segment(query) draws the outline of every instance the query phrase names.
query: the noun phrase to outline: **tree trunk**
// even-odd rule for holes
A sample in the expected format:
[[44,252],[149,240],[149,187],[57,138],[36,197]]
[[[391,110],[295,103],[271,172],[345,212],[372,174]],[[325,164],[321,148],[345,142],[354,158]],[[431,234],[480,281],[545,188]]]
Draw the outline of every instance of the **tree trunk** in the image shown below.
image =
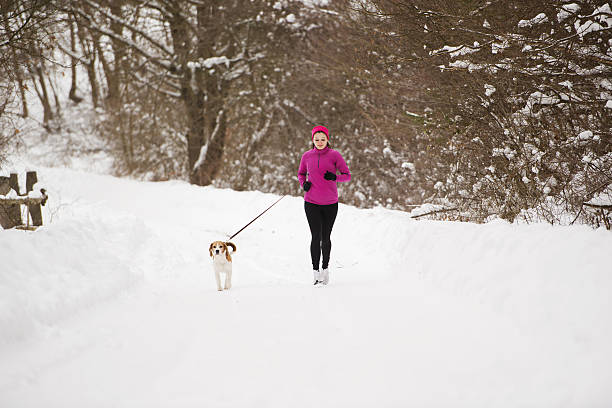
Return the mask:
[[[71,57],[71,87],[69,93],[69,99],[78,104],[82,101],[81,97],[77,96],[78,85],[77,84],[77,65],[78,61],[73,57]],[[71,47],[72,54],[76,54],[76,42],[75,23],[71,18],[69,22],[70,33]]]
[[[181,82],[181,99],[185,106],[189,120],[189,131],[187,135],[189,175],[190,183],[202,186],[199,169],[206,156],[207,143],[208,139],[205,127],[205,94],[203,88],[202,69],[197,67],[189,68],[187,63],[190,57],[191,47],[188,25],[181,14],[180,9],[177,9],[168,21],[170,25],[174,48],[177,55],[177,59],[182,71]],[[199,57],[203,57],[198,48]]]
[[49,78],[49,88],[50,86],[52,93],[53,91],[53,95],[55,106],[55,114],[57,117],[61,117],[61,102],[60,104],[59,96],[53,81],[52,80],[50,76]]
[[196,101],[194,97],[190,98],[182,97],[189,115],[190,129],[188,136],[187,134],[188,150],[188,159],[190,183],[199,185],[199,177],[196,165],[199,164],[199,159],[202,152],[202,149],[205,144],[204,139],[204,119],[202,105],[202,100]]
[[[205,69],[198,69],[195,81],[201,89],[205,87],[205,94],[203,114],[204,123],[202,140],[206,142],[205,154],[201,154],[194,169],[196,174],[195,183],[202,186],[211,184],[220,170],[225,145],[227,124],[227,116],[224,110],[225,95],[220,69],[215,69],[213,73]],[[210,6],[197,6],[197,23],[198,35],[197,54],[200,59],[206,59],[215,56],[215,43],[220,40],[224,9],[220,0],[214,0]],[[231,54],[232,50],[228,48],[227,52]]]
[[22,117],[26,119],[29,115],[27,100],[25,90],[26,88],[21,69],[19,66],[15,70],[19,89],[22,106]]
[[[127,47],[114,38],[110,38],[114,56],[114,63],[113,67],[105,67],[105,71],[108,87],[108,92],[107,97],[109,105],[113,108],[118,107],[120,98],[120,88],[122,75],[126,57],[126,48]],[[122,6],[125,0],[112,0],[110,3],[110,10],[113,15],[123,19]],[[111,31],[121,38],[123,34],[123,29],[122,25],[112,20],[110,24]]]
[[222,108],[217,111],[216,118],[212,118],[214,111],[205,115],[205,129],[209,135],[206,151],[204,159],[197,168],[198,180],[197,184],[202,186],[211,184],[217,176],[221,166],[225,144],[227,123],[225,111]]
[[96,56],[95,46],[89,46],[84,29],[75,18],[77,26],[77,33],[86,62],[87,60],[86,68],[91,89],[91,93],[92,103],[94,107],[99,107],[99,88],[95,71],[95,54]]
[[43,107],[43,124],[46,129],[49,130],[49,123],[54,117],[54,116],[49,99],[49,95],[47,89],[44,78],[44,72],[41,66],[42,61],[38,61],[38,64],[34,66],[28,66],[32,76],[32,81],[36,92],[40,100]]
[[106,99],[108,106],[112,109],[116,108],[118,105],[119,84],[117,80],[116,76],[105,56],[103,51],[98,40],[97,37],[94,41],[94,45],[99,59],[101,63],[106,80],[107,86],[107,92]]

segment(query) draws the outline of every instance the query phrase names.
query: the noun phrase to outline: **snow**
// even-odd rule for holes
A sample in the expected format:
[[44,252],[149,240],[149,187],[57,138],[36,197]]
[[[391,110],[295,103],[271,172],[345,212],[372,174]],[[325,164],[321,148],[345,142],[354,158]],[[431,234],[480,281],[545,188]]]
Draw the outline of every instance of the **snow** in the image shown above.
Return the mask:
[[205,143],[200,149],[199,155],[197,160],[193,167],[192,171],[196,171],[204,162],[206,157],[208,147],[208,143]]
[[612,27],[612,8],[609,3],[605,3],[599,7],[595,9],[593,15],[597,16],[595,18],[601,22],[606,24],[607,27]]
[[501,43],[493,42],[491,45],[491,50],[492,54],[496,54],[502,52],[509,47],[509,44],[507,40],[504,41],[504,42],[500,44]]
[[468,61],[462,60],[457,60],[459,61],[454,61],[450,63],[449,64],[450,67],[455,68],[464,69],[468,69],[469,73],[470,72],[478,71],[484,67],[480,64],[474,64]]
[[411,172],[415,172],[416,171],[416,167],[415,167],[414,163],[408,162],[403,162],[401,166],[401,167],[405,169],[409,169]]
[[520,20],[518,24],[519,29],[520,28],[529,28],[534,26],[540,24],[544,23],[548,21],[548,17],[544,13],[540,13],[535,17],[529,20]]
[[44,226],[33,232],[0,229],[0,406],[5,407],[313,407],[417,406],[422,407],[559,407],[609,406],[612,402],[612,318],[612,278],[609,259],[612,233],[583,226],[517,225],[497,220],[484,225],[411,219],[411,214],[379,208],[359,209],[341,204],[332,237],[331,283],[325,288],[312,288],[308,249],[310,238],[301,197],[286,197],[232,241],[238,246],[234,259],[233,289],[217,293],[207,247],[213,240],[226,239],[280,197],[269,194],[193,186],[181,181],[143,182],[80,170],[85,161],[68,161],[74,167],[42,165],[30,157],[13,159],[12,169],[20,174],[27,168],[38,170],[38,186],[47,189],[50,198],[43,210]]
[[205,68],[210,69],[217,65],[225,65],[228,69],[231,61],[225,56],[220,56],[218,57],[211,57],[204,59],[201,58],[197,61],[189,61],[187,64],[188,68],[192,70],[197,69]]
[[442,205],[427,203],[414,208],[410,213],[410,217],[416,217],[430,213],[442,211],[447,209],[449,208]]
[[593,132],[591,131],[586,130],[578,134],[578,136],[577,136],[579,140],[589,140],[593,138]]
[[566,94],[561,93],[557,95],[551,96],[545,94],[539,91],[534,91],[536,92],[531,93],[524,108],[520,112],[526,115],[531,115],[533,108],[536,104],[545,105],[553,105],[558,103],[562,100],[570,100],[570,97]]
[[[606,4],[594,10],[593,14],[598,16],[594,17],[599,21],[599,23],[591,20],[587,20],[581,24],[577,20],[574,24],[574,27],[577,33],[582,40],[586,35],[591,33],[609,29],[612,25],[612,13],[608,4]],[[601,23],[605,25],[599,24]]]
[[15,199],[19,197],[19,196],[15,190],[11,189],[7,194],[2,196],[8,199]]
[[430,52],[430,55],[434,55],[442,53],[448,53],[454,58],[458,56],[475,53],[479,51],[480,44],[474,43],[474,47],[464,46],[466,45],[452,46],[446,45],[440,49]]
[[608,206],[612,205],[612,184],[611,184],[603,191],[595,195],[592,199],[588,201],[588,204],[602,206]]
[[329,5],[330,4],[330,0],[297,0],[299,1],[305,5],[305,6],[313,8],[316,7],[325,7]]
[[504,147],[506,148],[493,148],[492,151],[492,156],[494,157],[505,156],[508,160],[512,160],[516,156],[517,152],[509,147]]
[[201,63],[203,66],[209,69],[216,65],[221,65],[223,64],[229,67],[230,61],[226,56],[222,56],[218,57],[211,57],[204,60]]
[[558,12],[557,17],[558,22],[560,23],[567,19],[568,18],[573,15],[577,15],[578,11],[580,10],[580,6],[578,4],[574,3],[569,3],[571,4],[566,4],[561,6],[561,10]]

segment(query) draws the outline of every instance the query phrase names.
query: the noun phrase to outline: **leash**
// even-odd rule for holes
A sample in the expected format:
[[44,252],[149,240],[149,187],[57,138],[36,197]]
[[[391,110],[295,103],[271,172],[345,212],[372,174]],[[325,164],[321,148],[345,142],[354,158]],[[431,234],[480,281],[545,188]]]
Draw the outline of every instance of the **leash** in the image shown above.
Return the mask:
[[230,240],[236,236],[245,229],[257,219],[261,216],[286,196],[283,196],[280,198],[275,202],[271,205],[265,210],[252,220],[246,225],[237,232],[227,239]]

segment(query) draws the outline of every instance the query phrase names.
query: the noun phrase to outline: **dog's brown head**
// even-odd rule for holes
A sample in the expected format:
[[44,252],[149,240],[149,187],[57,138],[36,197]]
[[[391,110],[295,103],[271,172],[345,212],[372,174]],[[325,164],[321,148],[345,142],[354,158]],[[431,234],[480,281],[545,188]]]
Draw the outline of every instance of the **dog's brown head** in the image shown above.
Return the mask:
[[209,250],[210,256],[214,258],[215,256],[224,254],[228,262],[232,261],[230,253],[228,247],[232,247],[232,253],[236,251],[236,245],[231,242],[214,241],[210,245]]

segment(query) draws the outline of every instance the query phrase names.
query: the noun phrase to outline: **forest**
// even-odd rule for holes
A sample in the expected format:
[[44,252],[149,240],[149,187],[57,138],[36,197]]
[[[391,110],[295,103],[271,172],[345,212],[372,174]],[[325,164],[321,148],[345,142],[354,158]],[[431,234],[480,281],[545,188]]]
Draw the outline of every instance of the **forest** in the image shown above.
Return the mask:
[[[0,7],[0,172],[8,172],[5,159],[36,122],[39,132],[62,135],[70,125],[75,106],[90,112],[88,127],[103,141],[117,175],[154,181],[180,179],[196,185],[296,195],[301,194],[297,173],[300,156],[311,147],[310,128],[321,123],[330,129],[330,145],[342,153],[351,169],[352,181],[341,187],[341,203],[367,208],[380,206],[403,211],[423,210],[414,217],[482,223],[497,219],[515,222],[588,225],[610,229],[612,209],[612,12],[609,1],[491,0],[5,0]],[[34,105],[40,106],[41,118],[31,114]]]

